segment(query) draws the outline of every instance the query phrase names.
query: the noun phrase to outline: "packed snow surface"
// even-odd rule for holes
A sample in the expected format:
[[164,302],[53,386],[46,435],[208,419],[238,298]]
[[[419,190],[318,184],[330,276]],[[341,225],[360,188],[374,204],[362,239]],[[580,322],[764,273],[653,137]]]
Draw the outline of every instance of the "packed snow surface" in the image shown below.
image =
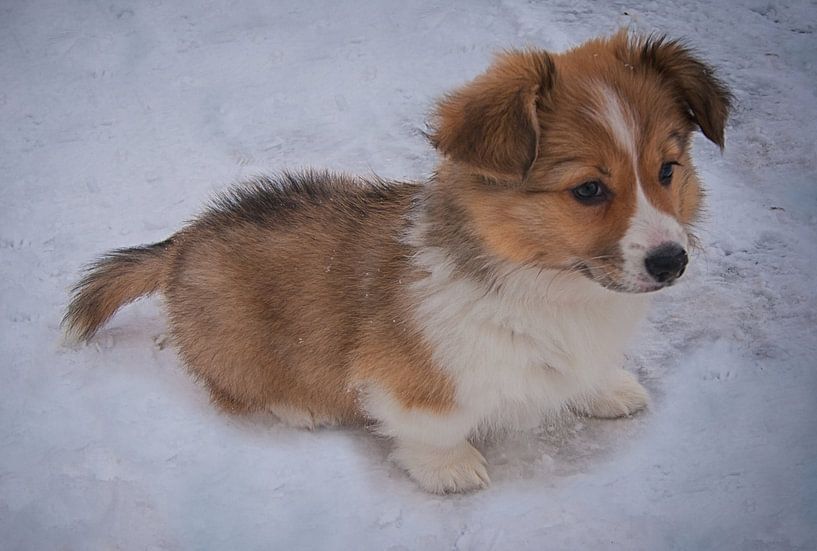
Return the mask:
[[[817,172],[817,4],[813,1],[728,1],[593,2],[586,0],[474,2],[64,1],[11,0],[0,3],[0,446],[0,536],[3,549],[816,549],[817,541]],[[388,443],[358,429],[295,431],[264,415],[238,419],[217,412],[162,339],[166,329],[159,300],[145,300],[125,309],[87,347],[64,346],[57,325],[80,267],[106,249],[162,240],[198,212],[215,192],[256,173],[309,166],[420,180],[434,168],[435,154],[423,137],[424,122],[435,98],[483,70],[498,49],[533,45],[559,51],[624,25],[686,38],[732,87],[737,101],[723,153],[699,135],[693,147],[708,193],[708,213],[699,233],[704,245],[681,284],[658,296],[626,363],[650,389],[654,400],[646,413],[618,421],[572,419],[483,443],[494,484],[482,493],[444,497],[425,494],[388,459]]]

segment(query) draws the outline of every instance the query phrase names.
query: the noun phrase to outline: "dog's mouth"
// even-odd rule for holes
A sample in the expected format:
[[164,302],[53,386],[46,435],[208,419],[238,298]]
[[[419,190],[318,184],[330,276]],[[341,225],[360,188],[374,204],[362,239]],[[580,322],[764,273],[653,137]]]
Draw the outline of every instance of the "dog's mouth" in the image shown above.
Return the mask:
[[658,282],[652,279],[646,274],[630,274],[615,266],[594,266],[589,263],[580,263],[577,270],[588,278],[606,289],[620,293],[637,294],[652,293],[674,285],[678,278],[674,278],[663,282]]

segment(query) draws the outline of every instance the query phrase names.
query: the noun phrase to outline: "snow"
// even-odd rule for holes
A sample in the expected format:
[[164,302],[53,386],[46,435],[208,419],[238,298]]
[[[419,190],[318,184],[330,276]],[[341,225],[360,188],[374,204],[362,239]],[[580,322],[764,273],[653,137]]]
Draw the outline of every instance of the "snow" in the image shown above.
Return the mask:
[[[6,549],[817,549],[817,287],[811,279],[817,266],[817,146],[817,3],[804,1],[596,3],[589,0],[448,2],[178,1],[44,1],[0,4],[0,274],[0,532]],[[263,416],[236,418],[217,413],[161,340],[165,327],[157,299],[128,306],[88,347],[63,346],[57,324],[80,266],[108,248],[161,240],[196,213],[214,192],[261,171],[314,166],[399,178],[421,178],[431,172],[436,157],[421,135],[433,99],[484,69],[492,51],[530,44],[558,50],[627,25],[687,38],[720,72],[738,97],[723,155],[702,137],[695,142],[697,164],[709,190],[708,215],[700,230],[703,245],[683,283],[658,297],[627,362],[654,395],[648,413],[617,421],[575,419],[483,443],[494,485],[474,495],[427,496],[387,459],[388,443],[358,429],[296,431]]]

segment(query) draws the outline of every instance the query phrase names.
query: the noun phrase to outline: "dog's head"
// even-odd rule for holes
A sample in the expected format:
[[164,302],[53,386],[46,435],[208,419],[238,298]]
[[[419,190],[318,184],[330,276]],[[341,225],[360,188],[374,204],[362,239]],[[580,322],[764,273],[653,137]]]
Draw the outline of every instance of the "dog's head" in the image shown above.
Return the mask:
[[540,50],[512,51],[501,55],[486,73],[444,98],[438,106],[430,138],[452,172],[459,174],[456,193],[473,221],[473,230],[495,257],[555,269],[577,269],[608,289],[630,292],[650,292],[672,284],[685,270],[693,225],[703,196],[690,156],[691,134],[697,129],[722,149],[731,96],[724,85],[681,43],[663,38],[638,38],[621,31],[611,38],[594,40],[556,56]]

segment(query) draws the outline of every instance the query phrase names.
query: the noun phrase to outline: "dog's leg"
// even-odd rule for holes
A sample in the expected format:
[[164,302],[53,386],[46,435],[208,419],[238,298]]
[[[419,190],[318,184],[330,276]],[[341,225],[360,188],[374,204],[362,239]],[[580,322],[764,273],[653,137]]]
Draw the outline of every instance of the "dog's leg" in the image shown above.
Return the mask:
[[576,404],[575,409],[580,413],[599,418],[616,418],[630,415],[646,407],[649,401],[647,391],[638,381],[634,375],[624,369],[618,368],[611,373],[606,386],[596,394],[588,398],[582,403]]
[[291,427],[312,430],[317,427],[316,421],[310,410],[295,408],[291,406],[274,404],[268,407],[268,410],[280,420],[284,424]]
[[460,410],[438,413],[424,408],[405,408],[387,392],[376,390],[367,393],[366,408],[369,417],[376,420],[378,432],[394,439],[394,448],[391,459],[407,470],[411,477],[426,491],[437,493],[463,492],[484,487],[490,483],[484,457],[475,447],[468,442],[468,437],[473,428],[473,417]]
[[429,443],[398,438],[395,442],[395,448],[392,454],[393,460],[406,469],[412,478],[425,490],[434,493],[464,492],[485,487],[490,483],[486,467],[486,461],[480,452],[465,439],[453,446],[441,447]]
[[328,416],[317,414],[309,409],[300,409],[292,406],[276,404],[268,406],[268,410],[274,415],[283,423],[291,427],[312,430],[322,427],[331,426],[337,424],[336,420]]

